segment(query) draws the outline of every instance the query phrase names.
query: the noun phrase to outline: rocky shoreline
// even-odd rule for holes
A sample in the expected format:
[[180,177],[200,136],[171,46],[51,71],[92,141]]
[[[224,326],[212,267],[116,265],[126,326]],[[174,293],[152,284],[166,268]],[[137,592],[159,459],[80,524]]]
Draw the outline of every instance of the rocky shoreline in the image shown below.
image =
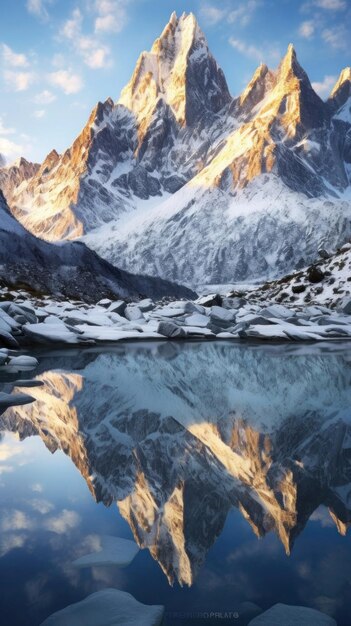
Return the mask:
[[240,340],[318,341],[351,338],[351,299],[344,300],[337,310],[318,304],[293,303],[289,306],[268,301],[257,303],[256,292],[243,293],[230,292],[226,295],[210,294],[193,301],[181,300],[153,302],[150,298],[131,303],[120,300],[104,299],[93,305],[80,301],[69,301],[48,296],[36,297],[22,290],[2,290],[0,300],[0,344],[3,348],[12,350],[39,345],[88,345],[127,340],[184,340],[189,339],[212,340],[234,339]]

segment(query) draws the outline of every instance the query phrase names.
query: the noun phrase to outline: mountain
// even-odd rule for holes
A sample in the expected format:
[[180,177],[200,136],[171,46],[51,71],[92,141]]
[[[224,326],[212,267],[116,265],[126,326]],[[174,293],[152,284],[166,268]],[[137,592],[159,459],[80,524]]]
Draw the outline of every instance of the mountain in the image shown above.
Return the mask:
[[39,239],[27,231],[11,214],[1,191],[0,192],[0,280],[10,285],[24,285],[39,292],[59,294],[89,301],[97,301],[104,297],[136,299],[141,295],[147,295],[154,298],[160,298],[164,296],[189,297],[195,294],[187,289],[160,279],[134,275],[120,270],[112,266],[80,242],[69,242],[54,244]]
[[71,147],[61,155],[51,152],[38,171],[21,186],[12,188],[10,205],[12,211],[31,232],[50,240],[80,237],[107,260],[137,271],[191,284],[262,280],[280,275],[313,262],[320,247],[337,248],[351,235],[350,181],[351,177],[351,68],[345,68],[326,103],[317,95],[291,44],[277,69],[272,70],[262,63],[240,96],[232,98],[222,71],[211,54],[204,35],[192,14],[173,15],[149,52],[140,55],[130,81],[115,104],[111,98],[94,108],[86,125]]
[[[149,53],[144,52],[138,60],[134,74],[115,105],[110,98],[103,103],[99,102],[93,110],[86,125],[71,147],[61,155],[51,152],[35,175],[25,187],[14,190],[10,209],[30,231],[49,240],[77,237],[104,223],[108,223],[139,207],[147,210],[149,199],[156,203],[164,198],[164,194],[173,193],[192,177],[202,164],[211,145],[209,137],[219,135],[215,127],[218,113],[231,99],[223,73],[210,53],[204,36],[193,15],[184,15],[178,19],[174,13],[169,23]],[[193,156],[189,161],[189,150]]]
[[351,435],[349,419],[351,366],[349,360],[340,354],[297,349],[290,352],[221,343],[198,343],[127,350],[121,346],[116,350],[97,354],[86,349],[59,357],[56,352],[41,358],[36,377],[44,385],[29,389],[36,400],[30,405],[11,408],[0,417],[0,429],[16,432],[21,439],[38,434],[52,454],[59,448],[68,455],[84,478],[94,498],[108,506],[116,502],[141,548],[148,548],[170,581],[178,580],[182,584],[192,585],[210,548],[222,532],[228,512],[235,506],[258,537],[274,531],[289,554],[309,519],[320,505],[327,507],[338,531],[345,534],[351,522],[350,496],[351,476],[349,459]]

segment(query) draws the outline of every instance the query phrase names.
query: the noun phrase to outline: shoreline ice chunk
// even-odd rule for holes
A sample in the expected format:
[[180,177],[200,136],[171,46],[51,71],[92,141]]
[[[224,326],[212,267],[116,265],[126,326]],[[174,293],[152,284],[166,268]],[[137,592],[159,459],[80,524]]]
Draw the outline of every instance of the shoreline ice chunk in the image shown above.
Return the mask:
[[40,626],[77,626],[80,624],[86,626],[141,626],[159,626],[162,622],[165,607],[158,605],[151,606],[140,603],[130,594],[116,589],[110,588],[94,593],[79,602],[72,604],[48,617]]
[[112,536],[105,535],[107,536],[96,536],[97,543],[96,550],[73,561],[72,565],[77,568],[93,567],[98,566],[110,566],[125,567],[131,563],[139,551],[139,547],[134,541]]

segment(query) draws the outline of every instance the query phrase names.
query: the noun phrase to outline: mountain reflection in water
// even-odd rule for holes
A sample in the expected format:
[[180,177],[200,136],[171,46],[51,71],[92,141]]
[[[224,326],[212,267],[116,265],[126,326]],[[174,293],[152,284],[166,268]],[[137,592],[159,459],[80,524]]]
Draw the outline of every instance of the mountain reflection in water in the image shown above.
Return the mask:
[[307,348],[285,351],[222,343],[121,346],[111,351],[42,352],[36,378],[45,384],[29,390],[36,400],[33,404],[9,409],[0,417],[0,429],[18,433],[21,439],[38,434],[51,452],[61,448],[70,457],[86,481],[94,498],[108,505],[116,501],[121,514],[128,522],[139,545],[147,548],[171,582],[192,585],[208,551],[222,531],[229,510],[236,506],[258,537],[275,531],[288,554],[313,512],[322,504],[327,506],[338,531],[345,535],[351,520],[351,366],[346,351],[330,353]]

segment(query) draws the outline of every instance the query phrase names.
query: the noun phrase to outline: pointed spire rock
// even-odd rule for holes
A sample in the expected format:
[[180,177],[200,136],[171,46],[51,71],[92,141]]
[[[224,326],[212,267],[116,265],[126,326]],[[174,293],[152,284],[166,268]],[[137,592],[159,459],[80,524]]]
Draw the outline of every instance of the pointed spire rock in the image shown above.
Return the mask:
[[274,75],[265,64],[261,64],[256,70],[251,80],[239,98],[239,115],[243,115],[246,116],[251,114],[253,110],[264,98],[267,92],[271,89],[274,84]]
[[322,127],[326,117],[326,110],[323,102],[313,89],[307,74],[299,63],[297,57],[293,44],[289,44],[286,55],[282,60],[278,68],[276,75],[276,84],[272,96],[279,104],[278,111],[281,122],[290,136],[294,137],[307,131],[313,128],[318,128]]
[[137,119],[142,124],[145,132],[160,99],[169,107],[177,123],[182,126],[193,124],[206,113],[216,113],[231,100],[225,77],[209,50],[206,39],[199,26],[194,15],[184,13],[179,19],[174,12],[159,38],[154,43],[150,52],[143,52],[139,58],[131,80],[122,92],[119,102],[133,112]]
[[338,79],[332,91],[328,102],[333,112],[337,110],[342,107],[351,96],[351,67],[347,67],[342,70]]

